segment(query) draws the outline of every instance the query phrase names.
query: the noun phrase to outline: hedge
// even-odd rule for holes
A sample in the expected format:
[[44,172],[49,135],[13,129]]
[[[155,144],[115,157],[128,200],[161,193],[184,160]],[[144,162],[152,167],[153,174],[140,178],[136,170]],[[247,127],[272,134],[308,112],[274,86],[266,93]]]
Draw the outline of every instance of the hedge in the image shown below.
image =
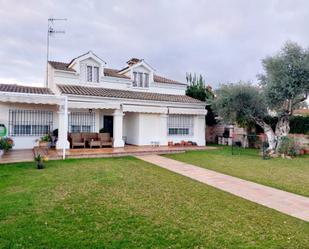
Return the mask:
[[[309,136],[309,116],[293,116],[291,117],[290,118],[290,133],[293,134],[308,134]],[[278,118],[276,117],[267,117],[265,120],[266,123],[271,125],[271,126],[275,131],[276,124],[278,120]],[[260,127],[256,127],[257,132],[262,132],[262,131]]]

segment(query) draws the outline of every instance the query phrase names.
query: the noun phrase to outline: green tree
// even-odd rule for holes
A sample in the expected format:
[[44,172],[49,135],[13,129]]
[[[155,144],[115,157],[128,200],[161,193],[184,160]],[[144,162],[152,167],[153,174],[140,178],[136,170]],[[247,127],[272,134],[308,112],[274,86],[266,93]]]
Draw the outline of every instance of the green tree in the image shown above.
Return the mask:
[[236,84],[230,84],[222,85],[216,92],[216,99],[215,97],[212,103],[212,106],[217,115],[221,117],[224,122],[231,123],[236,123],[243,127],[250,127],[254,124],[258,124],[264,131],[267,136],[269,144],[269,150],[274,151],[276,147],[276,142],[275,135],[271,126],[265,122],[265,120],[268,114],[266,100],[262,90],[257,87],[245,82],[240,82]]
[[193,76],[191,73],[187,73],[186,76],[186,80],[188,85],[186,91],[186,95],[199,100],[207,103],[206,110],[207,108],[206,123],[208,125],[212,125],[216,124],[215,114],[214,113],[209,103],[213,100],[214,96],[211,86],[206,86],[205,80],[202,75],[197,76],[194,72]]
[[[264,131],[268,138],[269,145],[269,149],[273,152],[277,151],[280,146],[281,139],[288,135],[290,129],[289,124],[289,118],[293,113],[293,111],[307,99],[309,91],[309,55],[308,50],[305,50],[295,43],[288,43],[285,44],[281,52],[272,57],[268,57],[262,61],[265,71],[265,75],[259,75],[260,83],[259,88],[250,84],[241,82],[237,84],[224,85],[220,87],[216,93],[216,97],[213,102],[213,107],[217,114],[225,120],[231,122],[236,122],[242,126],[246,126],[253,122],[261,127]],[[270,113],[278,119],[275,130],[267,122],[267,117]]]
[[293,111],[303,104],[304,101],[308,98],[309,88],[309,50],[303,48],[296,43],[287,42],[279,53],[273,56],[268,57],[263,60],[263,66],[266,74],[259,75],[260,82],[263,89],[269,110],[275,112],[278,117],[278,121],[276,126],[275,133],[279,140],[278,141],[280,144],[280,138],[288,135],[290,129],[289,122],[289,118],[293,113]]

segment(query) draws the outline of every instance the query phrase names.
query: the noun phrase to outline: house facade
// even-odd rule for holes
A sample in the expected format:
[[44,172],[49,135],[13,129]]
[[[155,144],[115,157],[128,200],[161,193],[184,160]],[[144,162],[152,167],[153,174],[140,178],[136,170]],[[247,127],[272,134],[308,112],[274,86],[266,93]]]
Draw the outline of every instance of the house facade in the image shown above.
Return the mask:
[[15,143],[15,149],[21,149],[32,148],[37,144],[36,140],[43,135],[58,129],[58,140],[56,145],[57,149],[69,148],[68,133],[85,132],[98,132],[103,128],[113,136],[113,147],[122,147],[126,144],[139,145],[137,146],[155,144],[168,146],[168,142],[192,141],[201,146],[205,146],[205,103],[196,100],[185,95],[186,84],[165,78],[156,74],[155,70],[143,60],[132,58],[123,69],[117,70],[108,68],[106,62],[90,51],[74,59],[68,63],[51,61],[48,63],[47,84],[45,88],[16,85],[0,84],[0,124],[6,127],[7,135],[13,138]]

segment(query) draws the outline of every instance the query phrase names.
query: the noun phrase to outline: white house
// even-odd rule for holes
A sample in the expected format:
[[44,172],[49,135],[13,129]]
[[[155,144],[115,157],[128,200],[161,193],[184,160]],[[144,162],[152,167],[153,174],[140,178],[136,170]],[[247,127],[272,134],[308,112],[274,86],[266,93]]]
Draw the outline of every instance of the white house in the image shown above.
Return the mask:
[[154,69],[143,60],[133,58],[127,62],[127,66],[119,70],[107,68],[106,63],[91,51],[74,59],[68,63],[50,61],[48,65],[47,84],[45,88],[16,85],[0,84],[0,121],[7,129],[7,135],[13,138],[15,143],[15,149],[33,148],[36,144],[36,140],[43,135],[58,128],[59,134],[58,141],[56,146],[58,149],[69,148],[69,144],[67,136],[68,132],[97,132],[104,127],[113,135],[113,147],[123,147],[125,143],[135,145],[149,145],[155,142],[161,145],[167,145],[169,141],[178,142],[182,140],[192,141],[201,146],[205,145],[205,103],[196,100],[185,95],[186,84],[165,78],[156,74]]

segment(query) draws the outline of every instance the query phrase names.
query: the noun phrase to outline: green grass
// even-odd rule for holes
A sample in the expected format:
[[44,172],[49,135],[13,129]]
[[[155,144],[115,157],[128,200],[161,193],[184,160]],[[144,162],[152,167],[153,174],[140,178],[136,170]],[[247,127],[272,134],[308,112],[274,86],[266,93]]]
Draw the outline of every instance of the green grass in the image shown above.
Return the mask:
[[215,189],[211,187],[138,160],[133,157],[108,159],[86,159],[48,162],[45,170],[37,170],[32,163],[22,163],[0,166],[0,248],[294,248],[309,248],[309,223],[297,219]]
[[309,156],[303,156],[292,159],[273,158],[268,160],[262,160],[258,150],[252,149],[235,149],[235,155],[231,155],[231,147],[220,147],[216,150],[198,151],[192,151],[182,154],[166,155],[167,157],[216,171],[241,178],[259,183],[291,192],[309,197]]

